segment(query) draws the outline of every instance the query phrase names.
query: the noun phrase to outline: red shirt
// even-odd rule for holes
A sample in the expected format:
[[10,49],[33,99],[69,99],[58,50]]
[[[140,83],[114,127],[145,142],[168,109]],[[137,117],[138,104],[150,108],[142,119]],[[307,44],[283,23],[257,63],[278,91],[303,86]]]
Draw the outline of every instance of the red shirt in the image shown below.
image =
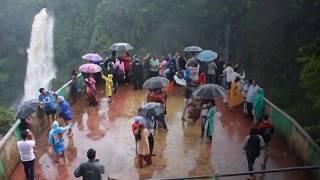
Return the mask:
[[139,123],[134,122],[132,125],[132,131],[134,135],[135,133],[135,131],[138,130],[139,124]]
[[124,68],[126,72],[130,71],[131,67],[131,57],[129,56],[125,56],[123,59],[124,64]]
[[163,104],[165,102],[163,96],[160,94],[152,92],[152,93],[149,92],[147,96],[147,101],[150,102],[157,102]]

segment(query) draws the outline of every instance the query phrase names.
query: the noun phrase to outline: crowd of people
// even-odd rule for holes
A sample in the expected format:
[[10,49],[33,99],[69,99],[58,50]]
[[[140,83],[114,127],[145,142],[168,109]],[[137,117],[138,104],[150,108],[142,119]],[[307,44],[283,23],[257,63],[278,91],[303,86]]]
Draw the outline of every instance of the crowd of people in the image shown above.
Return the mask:
[[[109,99],[109,103],[112,103],[112,96],[117,93],[118,87],[125,84],[132,83],[134,90],[141,90],[145,80],[159,76],[167,78],[170,82],[168,86],[161,88],[148,89],[145,100],[146,103],[152,102],[159,103],[164,111],[156,116],[142,116],[140,107],[132,125],[132,132],[134,136],[136,144],[136,152],[138,159],[138,166],[142,169],[144,160],[148,166],[152,164],[152,160],[154,144],[153,133],[155,129],[161,127],[164,131],[168,131],[168,127],[166,123],[165,117],[167,109],[166,104],[168,97],[168,93],[174,91],[174,86],[181,85],[185,86],[184,103],[181,120],[184,121],[191,117],[194,121],[200,120],[201,128],[200,126],[201,138],[206,137],[209,144],[214,140],[214,128],[216,113],[217,112],[215,99],[200,99],[192,95],[193,91],[198,87],[205,84],[218,84],[227,90],[227,95],[223,100],[227,107],[232,111],[243,110],[244,115],[248,120],[253,122],[253,126],[249,134],[246,138],[243,146],[248,162],[249,171],[252,171],[255,160],[260,154],[263,148],[265,152],[262,167],[265,168],[268,156],[268,145],[271,140],[271,136],[273,132],[273,127],[264,111],[264,91],[258,84],[257,80],[245,80],[245,73],[239,73],[239,65],[229,63],[225,63],[219,58],[209,62],[202,62],[197,60],[196,53],[186,54],[182,57],[177,52],[173,57],[169,54],[158,58],[154,55],[148,54],[141,60],[135,55],[132,58],[128,52],[121,56],[116,57],[116,52],[112,51],[111,55],[107,57],[102,64],[104,71],[93,74],[81,73],[84,77],[83,84],[84,89],[90,107],[98,105],[98,95],[96,87],[97,82],[101,81],[105,81],[105,96]],[[56,93],[39,88],[39,100],[43,109],[47,116],[51,129],[48,136],[48,143],[52,148],[56,155],[56,162],[58,163],[60,158],[64,159],[64,133],[67,133],[68,137],[72,139],[72,119],[73,115],[71,107],[64,97],[60,96]],[[33,151],[35,144],[31,131],[32,116],[22,120],[22,140],[18,144],[26,175],[28,179],[34,179],[34,161],[35,157]],[[89,149],[87,154],[89,161],[81,165],[75,171],[75,177],[83,176],[84,179],[99,179],[104,172],[104,168],[95,158],[95,150]],[[78,101],[81,95],[81,85],[78,84],[77,78],[78,74],[77,70],[73,70],[70,91],[70,98],[74,104]],[[64,127],[59,125],[59,121],[66,125]],[[59,120],[55,117],[58,113]]]

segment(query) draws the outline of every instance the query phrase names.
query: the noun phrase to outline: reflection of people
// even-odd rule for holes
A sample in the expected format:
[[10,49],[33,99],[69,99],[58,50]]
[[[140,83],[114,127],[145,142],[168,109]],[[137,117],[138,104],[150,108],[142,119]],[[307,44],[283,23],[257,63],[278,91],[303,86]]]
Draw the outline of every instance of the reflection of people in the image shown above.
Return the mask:
[[[261,148],[264,146],[264,142],[263,138],[259,135],[258,134],[258,129],[254,127],[252,128],[251,129],[249,135],[246,137],[243,146],[243,150],[245,151],[248,163],[248,167],[249,171],[253,171],[253,169],[254,163],[256,158],[259,157]],[[254,178],[253,174],[251,174],[248,178],[248,179],[252,179]]]
[[44,87],[39,89],[40,94],[38,99],[39,99],[40,102],[42,102],[44,110],[47,115],[48,120],[49,124],[55,119],[56,111],[56,105],[57,107],[56,101],[58,94],[54,92],[50,91],[45,91]]
[[143,166],[143,160],[146,161],[147,165],[149,165],[152,163],[150,151],[148,136],[149,136],[149,132],[146,127],[145,129],[144,123],[143,125],[142,122],[139,126],[137,137],[137,145],[138,161],[139,167],[142,168]]
[[75,169],[74,174],[75,178],[76,176],[77,178],[82,176],[83,178],[83,180],[102,180],[102,178],[101,174],[104,174],[105,170],[104,166],[100,164],[98,159],[95,159],[96,155],[96,151],[95,150],[90,148],[87,152],[88,161],[83,163],[81,163],[81,165]]
[[29,134],[28,131],[25,130],[24,132],[23,130],[21,134],[22,140],[18,141],[17,143],[20,155],[20,158],[24,166],[24,170],[25,172],[26,178],[30,180],[34,180],[34,169],[35,159],[35,155],[33,151],[35,146],[35,141],[33,140],[27,140]]

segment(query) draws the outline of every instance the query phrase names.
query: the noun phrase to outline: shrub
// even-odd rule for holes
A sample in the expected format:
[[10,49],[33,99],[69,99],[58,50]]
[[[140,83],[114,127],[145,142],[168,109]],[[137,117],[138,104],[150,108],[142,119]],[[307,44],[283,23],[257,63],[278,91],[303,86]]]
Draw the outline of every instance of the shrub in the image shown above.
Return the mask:
[[10,109],[4,107],[0,107],[0,137],[2,138],[7,132],[13,124],[14,124],[15,120],[13,113]]

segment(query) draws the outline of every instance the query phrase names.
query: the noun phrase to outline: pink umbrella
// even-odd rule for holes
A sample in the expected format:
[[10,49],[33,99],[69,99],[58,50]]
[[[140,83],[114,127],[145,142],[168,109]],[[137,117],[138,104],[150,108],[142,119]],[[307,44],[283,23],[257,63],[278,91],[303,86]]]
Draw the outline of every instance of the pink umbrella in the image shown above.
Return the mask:
[[90,63],[86,63],[88,64],[84,64],[79,67],[79,71],[81,72],[88,73],[94,73],[101,72],[102,70],[102,68],[98,65]]

